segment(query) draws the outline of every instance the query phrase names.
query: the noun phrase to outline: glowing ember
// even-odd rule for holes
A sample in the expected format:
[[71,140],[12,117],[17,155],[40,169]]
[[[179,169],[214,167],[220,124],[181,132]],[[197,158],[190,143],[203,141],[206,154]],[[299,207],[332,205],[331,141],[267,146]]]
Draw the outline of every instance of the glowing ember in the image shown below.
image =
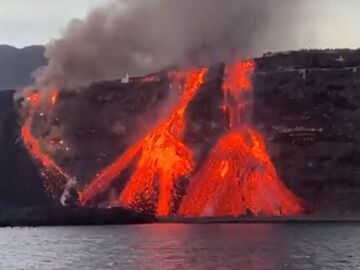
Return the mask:
[[146,77],[145,77],[141,79],[141,82],[144,83],[148,83],[157,81],[158,79],[155,75],[151,75]]
[[[56,189],[63,186],[65,182],[69,178],[65,172],[43,151],[40,144],[38,140],[32,133],[32,126],[35,114],[39,109],[41,105],[41,97],[40,92],[32,92],[26,97],[26,101],[28,106],[27,111],[25,116],[25,120],[21,129],[21,136],[25,146],[29,153],[33,159],[38,161],[41,165],[41,176],[45,179],[44,184],[45,188],[50,196],[56,197]],[[51,90],[48,96],[50,108],[55,105],[57,98],[57,90]],[[45,96],[49,93],[44,93]],[[61,181],[59,182],[53,182],[55,181]]]
[[56,90],[52,90],[50,93],[50,102],[53,107],[55,105],[57,101],[58,93]]
[[252,89],[250,76],[254,69],[254,63],[250,61],[236,63],[226,67],[223,88],[225,99],[223,107],[230,115],[230,133],[219,140],[200,171],[192,179],[186,195],[183,200],[179,210],[179,215],[190,217],[199,216],[238,216],[246,214],[272,216],[301,214],[303,210],[301,203],[284,185],[280,180],[266,151],[264,143],[260,135],[244,122],[244,115],[248,106],[244,94]]
[[171,212],[174,193],[174,185],[179,177],[189,175],[192,170],[192,152],[182,142],[182,138],[185,125],[185,112],[188,104],[195,94],[204,80],[207,70],[205,69],[200,69],[187,72],[179,72],[175,73],[175,84],[179,84],[181,79],[185,77],[185,84],[182,96],[180,102],[173,110],[170,116],[161,123],[148,135],[127,151],[116,161],[99,174],[99,175],[81,195],[80,200],[82,205],[86,204],[98,194],[108,189],[115,177],[119,175],[124,168],[126,168],[137,153],[141,153],[132,176],[120,196],[119,200],[114,204],[140,211],[147,211],[150,209],[144,209],[142,205],[154,205],[153,210],[159,215],[163,216],[167,215]]

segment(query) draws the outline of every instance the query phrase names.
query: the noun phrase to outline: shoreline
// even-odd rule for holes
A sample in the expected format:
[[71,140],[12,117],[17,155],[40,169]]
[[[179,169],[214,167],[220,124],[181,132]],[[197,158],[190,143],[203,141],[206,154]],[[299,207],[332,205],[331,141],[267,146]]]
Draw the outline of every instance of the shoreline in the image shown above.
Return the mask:
[[139,214],[135,212],[121,208],[111,208],[107,209],[93,208],[75,208],[55,206],[51,206],[49,207],[38,207],[16,208],[4,208],[0,209],[0,227],[31,227],[54,226],[81,226],[104,225],[142,224],[153,223],[157,222],[157,219],[152,215]]
[[69,226],[96,226],[119,225],[165,224],[182,224],[186,225],[195,224],[325,224],[353,224],[360,223],[360,217],[353,215],[341,216],[311,215],[296,217],[208,217],[194,218],[172,217],[156,217],[152,215],[141,214],[121,208],[71,208],[54,206],[48,207],[7,208],[0,209],[0,228],[7,227],[46,227]]
[[320,223],[360,223],[360,217],[327,217],[305,216],[300,217],[259,217],[233,218],[229,217],[221,218],[211,218],[207,217],[201,218],[159,218],[159,223],[164,224],[237,224],[235,223],[242,224],[296,224],[305,223],[309,224]]

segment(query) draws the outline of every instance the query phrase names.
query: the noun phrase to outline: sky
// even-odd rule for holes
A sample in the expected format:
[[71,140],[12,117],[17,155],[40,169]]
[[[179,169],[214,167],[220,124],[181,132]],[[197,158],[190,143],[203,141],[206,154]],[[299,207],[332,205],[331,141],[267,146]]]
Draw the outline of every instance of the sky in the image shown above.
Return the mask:
[[[8,44],[18,47],[22,47],[34,44],[45,44],[52,39],[59,38],[63,30],[72,18],[84,18],[90,9],[108,2],[110,0],[0,0],[0,44]],[[300,12],[302,20],[300,21],[296,30],[300,41],[296,44],[290,44],[288,49],[297,49],[294,47],[309,48],[334,48],[345,47],[356,48],[360,47],[360,36],[357,29],[360,29],[360,0],[290,0],[293,1],[299,1],[303,3],[303,7]]]
[[357,29],[360,28],[360,0],[292,0],[295,1],[300,1],[304,2],[303,16],[304,18],[303,22],[299,25],[299,35],[302,39],[304,43],[307,43],[309,47],[326,48],[360,48],[360,36]]
[[84,18],[90,9],[107,2],[107,0],[0,0],[0,44],[6,44],[18,47],[22,47],[35,44],[44,44],[52,39],[60,37],[63,30],[72,18]]

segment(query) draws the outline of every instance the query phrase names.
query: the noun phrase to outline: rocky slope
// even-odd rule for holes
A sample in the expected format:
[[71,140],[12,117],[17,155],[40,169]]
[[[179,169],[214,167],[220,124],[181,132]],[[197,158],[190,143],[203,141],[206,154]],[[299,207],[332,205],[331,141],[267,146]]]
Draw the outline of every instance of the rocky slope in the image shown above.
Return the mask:
[[318,212],[359,212],[360,188],[360,150],[359,146],[360,134],[360,70],[360,51],[336,50],[334,51],[308,51],[278,54],[258,59],[258,70],[254,79],[255,85],[255,93],[254,122],[260,126],[267,140],[268,147],[279,173],[286,183]]
[[13,97],[14,91],[10,90],[0,91],[0,206],[16,206],[39,205],[46,203],[47,201],[42,185],[42,180],[38,170],[32,161],[22,144],[19,132],[19,117],[17,107],[15,106]]
[[[257,69],[253,78],[254,88],[254,106],[252,118],[254,124],[263,134],[270,154],[282,179],[291,190],[301,197],[316,214],[343,214],[360,213],[360,180],[359,115],[360,96],[359,92],[360,74],[358,70],[360,63],[360,51],[344,50],[333,51],[302,51],[267,55],[256,60]],[[140,79],[134,79],[128,84],[124,84],[120,81],[95,83],[87,90],[62,92],[55,110],[58,125],[62,127],[64,138],[70,150],[65,154],[61,150],[55,155],[56,161],[85,183],[95,175],[98,170],[110,162],[150,128],[160,119],[171,97],[168,90],[170,82],[166,79],[165,73],[159,73],[157,79],[143,84]],[[28,204],[46,200],[41,187],[41,179],[26,155],[18,139],[17,119],[9,92],[4,92],[0,98],[4,105],[0,107],[1,112],[0,117],[7,115],[7,121],[2,120],[0,124],[2,128],[0,148],[9,150],[0,152],[0,170],[7,173],[1,173],[1,187],[0,203],[14,203],[20,200]],[[219,108],[222,97],[219,87],[221,83],[221,66],[211,68],[207,81],[191,104],[187,113],[188,121],[186,135],[187,144],[197,148],[196,158],[201,161],[224,129],[224,120]],[[30,199],[24,200],[24,196]]]

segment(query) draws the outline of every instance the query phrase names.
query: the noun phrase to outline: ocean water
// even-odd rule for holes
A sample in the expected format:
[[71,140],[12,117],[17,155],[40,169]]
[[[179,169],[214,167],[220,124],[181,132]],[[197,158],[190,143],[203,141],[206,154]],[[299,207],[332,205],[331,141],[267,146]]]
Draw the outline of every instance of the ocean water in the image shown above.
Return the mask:
[[307,269],[311,270],[320,269],[334,269],[338,270],[355,269],[360,269],[360,225],[352,224],[234,224],[212,224],[190,225],[156,224],[151,225],[80,227],[7,228],[0,228],[0,269],[32,269],[36,270],[63,269],[148,269],[152,270],[183,269],[223,269],[260,270]]

